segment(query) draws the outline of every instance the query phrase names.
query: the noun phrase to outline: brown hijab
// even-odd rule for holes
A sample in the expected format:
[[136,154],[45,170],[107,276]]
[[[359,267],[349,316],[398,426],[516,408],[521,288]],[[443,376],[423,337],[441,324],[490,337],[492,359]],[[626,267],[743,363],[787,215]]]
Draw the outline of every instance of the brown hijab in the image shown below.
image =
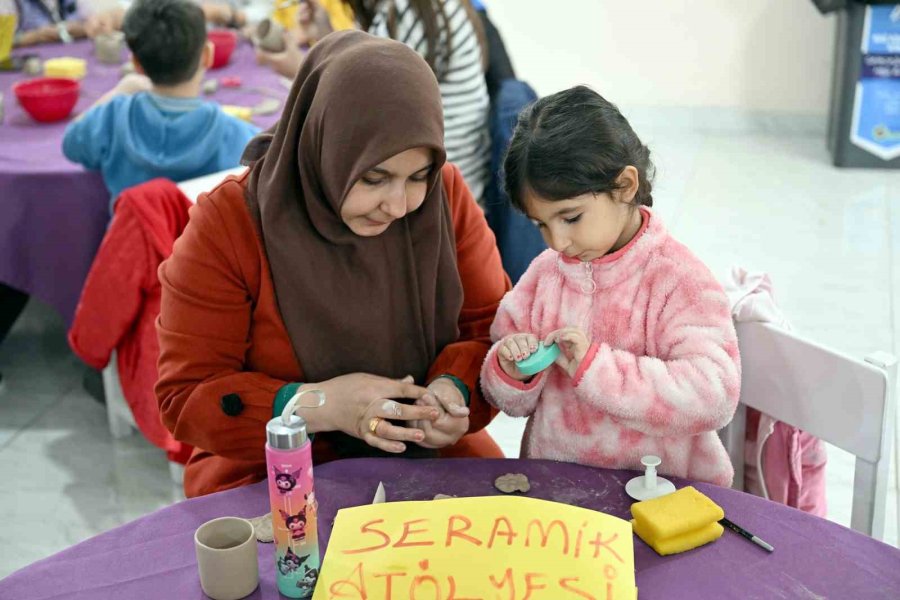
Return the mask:
[[[294,82],[283,113],[273,133],[263,134],[249,144],[243,159],[253,167],[246,190],[250,213],[256,218],[269,261],[279,308],[307,381],[320,381],[344,374],[362,372],[396,378],[410,374],[423,384],[429,368],[444,346],[456,340],[463,293],[456,262],[455,238],[440,169],[445,160],[441,96],[435,76],[422,58],[406,45],[353,30],[328,35],[309,52]],[[384,233],[373,238],[355,235],[342,221],[339,211],[349,190],[364,173],[390,157],[414,147],[432,148],[435,166],[429,176],[426,198],[419,209],[392,223]]]

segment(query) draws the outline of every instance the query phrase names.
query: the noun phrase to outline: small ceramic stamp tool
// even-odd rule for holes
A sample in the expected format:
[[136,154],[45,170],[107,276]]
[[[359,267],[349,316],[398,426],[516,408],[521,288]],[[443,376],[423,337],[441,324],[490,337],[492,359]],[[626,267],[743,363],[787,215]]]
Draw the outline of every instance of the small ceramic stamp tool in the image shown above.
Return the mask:
[[665,495],[676,491],[674,484],[664,478],[658,477],[656,468],[661,464],[661,460],[658,456],[648,455],[642,457],[641,462],[645,467],[645,474],[631,479],[627,483],[625,487],[626,493],[635,500],[642,501],[651,499]]

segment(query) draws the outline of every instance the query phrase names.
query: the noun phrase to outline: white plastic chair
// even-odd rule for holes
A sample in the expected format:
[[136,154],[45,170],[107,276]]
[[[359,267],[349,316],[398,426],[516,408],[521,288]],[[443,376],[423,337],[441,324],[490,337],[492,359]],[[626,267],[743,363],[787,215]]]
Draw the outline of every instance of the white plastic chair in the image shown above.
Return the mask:
[[861,361],[837,353],[768,324],[748,322],[736,324],[742,363],[741,400],[733,422],[720,432],[735,468],[735,489],[743,489],[745,406],[755,408],[787,424],[798,427],[856,456],[851,523],[851,528],[880,540],[884,538],[885,512],[896,408],[897,359],[884,351],[873,353]]

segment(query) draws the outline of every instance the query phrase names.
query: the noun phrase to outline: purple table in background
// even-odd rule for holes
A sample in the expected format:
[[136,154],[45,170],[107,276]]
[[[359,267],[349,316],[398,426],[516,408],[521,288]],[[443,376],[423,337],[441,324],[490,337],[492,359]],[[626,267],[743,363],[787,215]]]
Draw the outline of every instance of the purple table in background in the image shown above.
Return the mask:
[[[4,95],[5,116],[0,126],[0,281],[35,296],[58,310],[68,325],[71,321],[84,281],[109,220],[108,194],[99,174],[84,171],[81,166],[69,163],[61,153],[61,140],[68,120],[47,124],[34,122],[18,104],[11,89],[13,84],[29,77],[21,73],[0,73],[0,93]],[[254,51],[248,42],[241,42],[227,67],[207,73],[207,77],[240,76],[245,89],[221,89],[209,97],[223,104],[253,106],[267,96],[251,88],[265,88],[283,99],[288,92],[273,72],[255,64]],[[98,98],[117,83],[120,77],[120,66],[101,64],[92,56],[92,42],[81,41],[70,45],[59,44],[16,50],[14,54],[38,53],[42,59],[63,56],[73,56],[88,59],[88,75],[82,82],[82,93],[71,118],[84,111]],[[281,114],[255,118],[256,124],[264,128],[273,124]]]
[[[895,600],[900,597],[900,551],[843,527],[760,498],[706,484],[694,484],[724,508],[730,518],[774,545],[776,552],[769,554],[728,530],[716,543],[682,554],[661,558],[635,537],[636,578],[641,600],[696,598],[725,599],[819,598]],[[202,599],[193,546],[193,531],[206,520],[227,515],[253,517],[268,511],[267,487],[262,483],[177,504],[93,538],[21,570],[0,582],[0,598],[20,600],[72,599]],[[330,463],[316,468],[316,495],[320,504],[319,534],[325,547],[337,509],[371,502],[379,480],[385,483],[388,501],[431,499],[437,492],[463,496],[495,495],[494,478],[507,472],[524,472],[533,485],[528,495],[597,510],[627,519],[631,500],[624,494],[624,485],[634,472],[604,470],[551,461],[451,459],[413,461],[396,459],[359,459]],[[276,588],[272,544],[260,544],[260,586],[248,599],[280,599]]]

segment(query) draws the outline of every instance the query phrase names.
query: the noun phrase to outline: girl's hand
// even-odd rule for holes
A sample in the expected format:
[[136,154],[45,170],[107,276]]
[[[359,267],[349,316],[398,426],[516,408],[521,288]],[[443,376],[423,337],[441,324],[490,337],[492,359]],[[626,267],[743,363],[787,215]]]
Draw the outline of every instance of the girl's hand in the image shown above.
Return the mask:
[[[413,384],[411,377],[398,380],[362,373],[355,373],[334,378],[316,385],[307,384],[300,388],[319,389],[326,394],[326,402],[323,407],[310,410],[310,415],[314,411],[324,411],[323,419],[326,426],[317,430],[338,430],[363,440],[371,446],[392,453],[402,453],[406,448],[405,442],[419,443],[425,440],[425,432],[419,428],[395,426],[388,419],[414,422],[435,421],[440,417],[440,409],[432,406],[407,405],[392,399],[399,398],[418,400],[429,394],[428,390]],[[370,429],[374,422],[375,430]]]
[[497,354],[501,367],[507,375],[518,381],[524,381],[530,378],[531,376],[523,374],[519,371],[515,363],[526,358],[535,352],[538,347],[538,338],[532,334],[522,333],[518,333],[509,335],[502,339],[498,348]]
[[545,347],[555,342],[560,347],[561,352],[556,362],[571,378],[576,373],[590,346],[590,341],[582,330],[576,327],[570,327],[557,330],[549,334],[544,342]]
[[422,429],[425,434],[424,441],[418,442],[420,446],[433,449],[446,447],[455,443],[469,430],[469,410],[465,405],[465,400],[458,388],[448,378],[437,378],[427,388],[430,394],[416,401],[416,406],[427,406],[439,408],[440,414],[435,421],[422,421],[414,422],[413,426]]

